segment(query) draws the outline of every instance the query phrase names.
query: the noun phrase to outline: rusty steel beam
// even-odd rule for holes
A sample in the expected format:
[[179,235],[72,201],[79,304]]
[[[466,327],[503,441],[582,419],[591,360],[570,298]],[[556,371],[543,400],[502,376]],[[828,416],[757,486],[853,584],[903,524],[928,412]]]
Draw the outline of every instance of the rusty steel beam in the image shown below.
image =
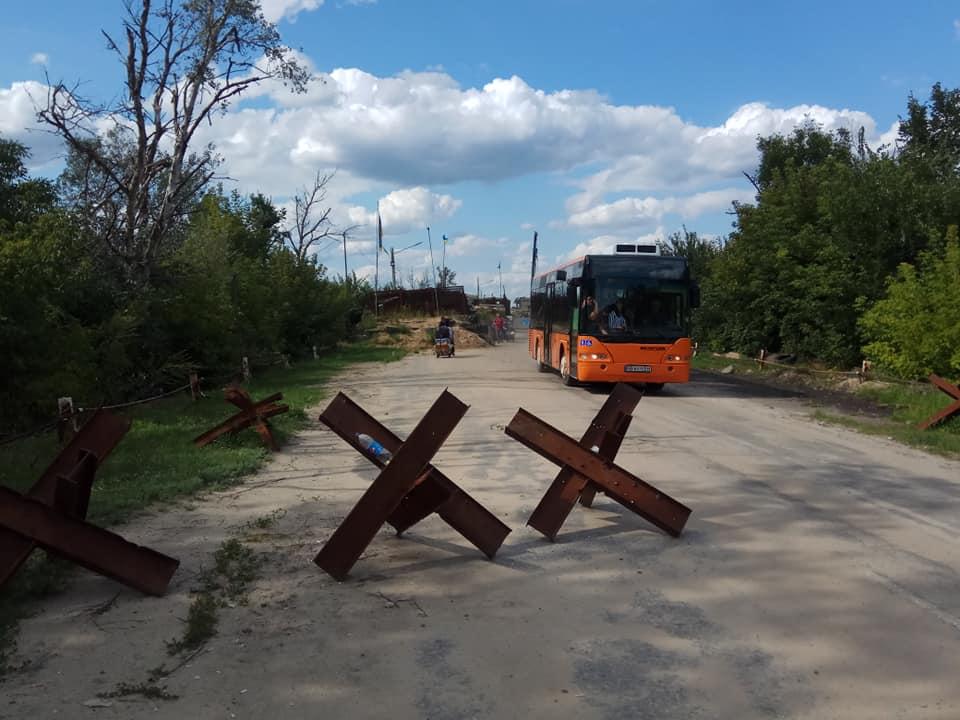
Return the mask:
[[[113,450],[131,427],[130,420],[103,410],[97,410],[57,455],[26,495],[47,505],[54,505],[58,497],[64,498],[59,502],[68,504],[69,514],[82,519],[86,516],[95,470]],[[27,559],[35,546],[34,542],[0,525],[0,586],[6,583]],[[83,465],[83,476],[73,476],[72,487],[65,486],[65,478],[70,478]],[[73,497],[67,501],[67,493]],[[92,457],[93,466],[88,465]]]
[[[612,462],[615,458],[631,420],[631,415],[643,396],[642,392],[624,383],[618,383],[611,392],[580,440],[579,446],[586,449],[598,447],[598,454],[604,459]],[[557,534],[579,498],[584,506],[591,507],[598,486],[565,466],[558,474],[527,522],[550,540],[555,540]]]
[[928,379],[936,387],[942,392],[955,400],[949,405],[936,413],[918,425],[918,429],[925,430],[945,421],[955,414],[960,413],[960,388],[945,380],[935,374],[931,374]]
[[[613,423],[613,427],[605,433],[598,446],[597,454],[605,460],[614,461],[632,421],[632,415],[621,414],[618,420]],[[598,488],[595,483],[588,483],[580,495],[580,503],[587,508],[591,507]]]
[[[389,515],[386,521],[400,534],[435,512],[447,523],[490,558],[494,557],[511,529],[436,468],[428,464],[415,486]],[[394,455],[404,443],[400,438],[343,393],[338,393],[318,419],[377,467],[384,468],[385,464],[367,452],[360,444],[357,436],[362,433],[373,437]]]
[[691,512],[689,508],[615,464],[582,447],[574,440],[550,425],[520,408],[505,430],[506,434],[552,462],[565,466],[602,488],[605,494],[671,535],[679,536]]
[[136,545],[111,532],[95,526],[81,519],[66,515],[38,500],[24,496],[7,488],[0,487],[0,528],[21,538],[25,543],[36,544],[57,555],[142,592],[153,595],[163,595],[180,562],[151,549]]
[[37,481],[28,492],[29,496],[50,504],[54,498],[58,477],[69,475],[80,461],[82,453],[91,453],[96,457],[98,465],[102,464],[130,429],[132,420],[104,410],[97,410],[58,454]]
[[425,468],[467,411],[468,406],[445,390],[430,408],[395,454],[314,559],[316,564],[338,580],[343,580],[390,515],[423,479]]
[[275,393],[258,401],[254,402],[247,391],[237,386],[231,386],[224,391],[226,401],[238,407],[240,411],[216,426],[196,437],[193,441],[197,447],[204,447],[225,434],[234,434],[249,427],[253,426],[266,446],[275,451],[279,449],[272,432],[268,418],[288,412],[289,408],[286,404],[276,404],[282,397],[282,393]]

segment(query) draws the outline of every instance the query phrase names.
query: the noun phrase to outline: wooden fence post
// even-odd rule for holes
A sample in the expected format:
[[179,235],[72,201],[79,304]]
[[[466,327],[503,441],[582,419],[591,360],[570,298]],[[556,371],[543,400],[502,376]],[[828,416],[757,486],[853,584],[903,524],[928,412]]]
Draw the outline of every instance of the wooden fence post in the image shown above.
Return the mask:
[[766,350],[761,348],[758,359],[758,364],[761,370],[764,369],[766,356]]
[[68,433],[68,424],[72,426],[73,433],[77,431],[78,427],[77,421],[74,413],[74,409],[72,397],[60,397],[57,401],[59,419],[57,424],[58,440],[61,444],[66,440]]

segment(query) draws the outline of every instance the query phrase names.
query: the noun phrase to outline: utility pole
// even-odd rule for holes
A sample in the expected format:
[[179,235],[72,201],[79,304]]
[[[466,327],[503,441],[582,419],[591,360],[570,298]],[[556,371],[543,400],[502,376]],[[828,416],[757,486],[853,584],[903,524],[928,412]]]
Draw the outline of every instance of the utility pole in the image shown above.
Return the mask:
[[344,266],[344,282],[346,285],[348,276],[347,257],[347,233],[345,230],[342,234],[343,242]]
[[537,266],[538,254],[538,249],[537,245],[538,241],[538,233],[534,231],[532,254],[530,288],[530,298],[532,303],[533,288],[533,284]]
[[502,271],[501,264],[503,263],[498,263],[499,285],[500,283],[501,298],[505,297],[505,294],[502,279]]
[[479,274],[477,277],[477,295],[478,301],[480,298],[480,285]]
[[396,270],[395,257],[394,253],[394,249],[395,248],[391,247],[390,254],[390,260],[392,276],[393,288],[397,289]]

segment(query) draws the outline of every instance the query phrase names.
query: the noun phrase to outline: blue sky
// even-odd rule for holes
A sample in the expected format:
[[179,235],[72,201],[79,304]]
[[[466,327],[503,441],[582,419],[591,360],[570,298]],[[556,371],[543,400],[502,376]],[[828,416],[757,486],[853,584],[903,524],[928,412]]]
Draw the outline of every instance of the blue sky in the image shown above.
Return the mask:
[[[552,1],[264,0],[264,10],[320,78],[306,97],[293,98],[276,88],[264,88],[218,120],[203,139],[215,142],[224,158],[224,170],[241,192],[263,191],[282,204],[317,172],[338,169],[329,197],[341,222],[361,225],[350,248],[351,268],[367,274],[373,261],[371,214],[380,198],[388,244],[400,249],[425,238],[425,225],[451,238],[447,261],[466,285],[495,289],[499,262],[509,291],[522,291],[526,281],[533,228],[540,232],[544,258],[554,260],[588,250],[601,252],[618,240],[660,237],[682,226],[717,236],[730,230],[729,202],[750,199],[750,188],[740,173],[755,166],[755,136],[786,131],[809,117],[829,127],[865,128],[875,145],[893,140],[892,128],[910,92],[925,97],[933,81],[956,87],[960,37],[960,7],[954,2],[652,2]],[[58,147],[53,139],[35,131],[31,100],[42,97],[45,68],[53,80],[82,80],[85,95],[109,100],[118,90],[121,75],[99,32],[119,28],[120,0],[37,0],[5,8],[0,49],[0,133],[33,146],[37,172],[56,172]],[[424,273],[429,263],[421,245],[397,256],[400,278]],[[333,268],[341,267],[335,247],[321,258]]]

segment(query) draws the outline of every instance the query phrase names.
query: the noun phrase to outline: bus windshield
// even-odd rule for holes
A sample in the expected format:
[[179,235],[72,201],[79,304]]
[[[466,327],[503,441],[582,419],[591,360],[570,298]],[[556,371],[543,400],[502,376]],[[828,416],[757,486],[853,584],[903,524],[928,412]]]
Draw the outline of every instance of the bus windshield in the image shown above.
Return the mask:
[[686,286],[682,284],[630,278],[605,277],[596,279],[585,288],[583,310],[580,315],[580,333],[601,336],[608,342],[648,342],[671,343],[684,336]]

